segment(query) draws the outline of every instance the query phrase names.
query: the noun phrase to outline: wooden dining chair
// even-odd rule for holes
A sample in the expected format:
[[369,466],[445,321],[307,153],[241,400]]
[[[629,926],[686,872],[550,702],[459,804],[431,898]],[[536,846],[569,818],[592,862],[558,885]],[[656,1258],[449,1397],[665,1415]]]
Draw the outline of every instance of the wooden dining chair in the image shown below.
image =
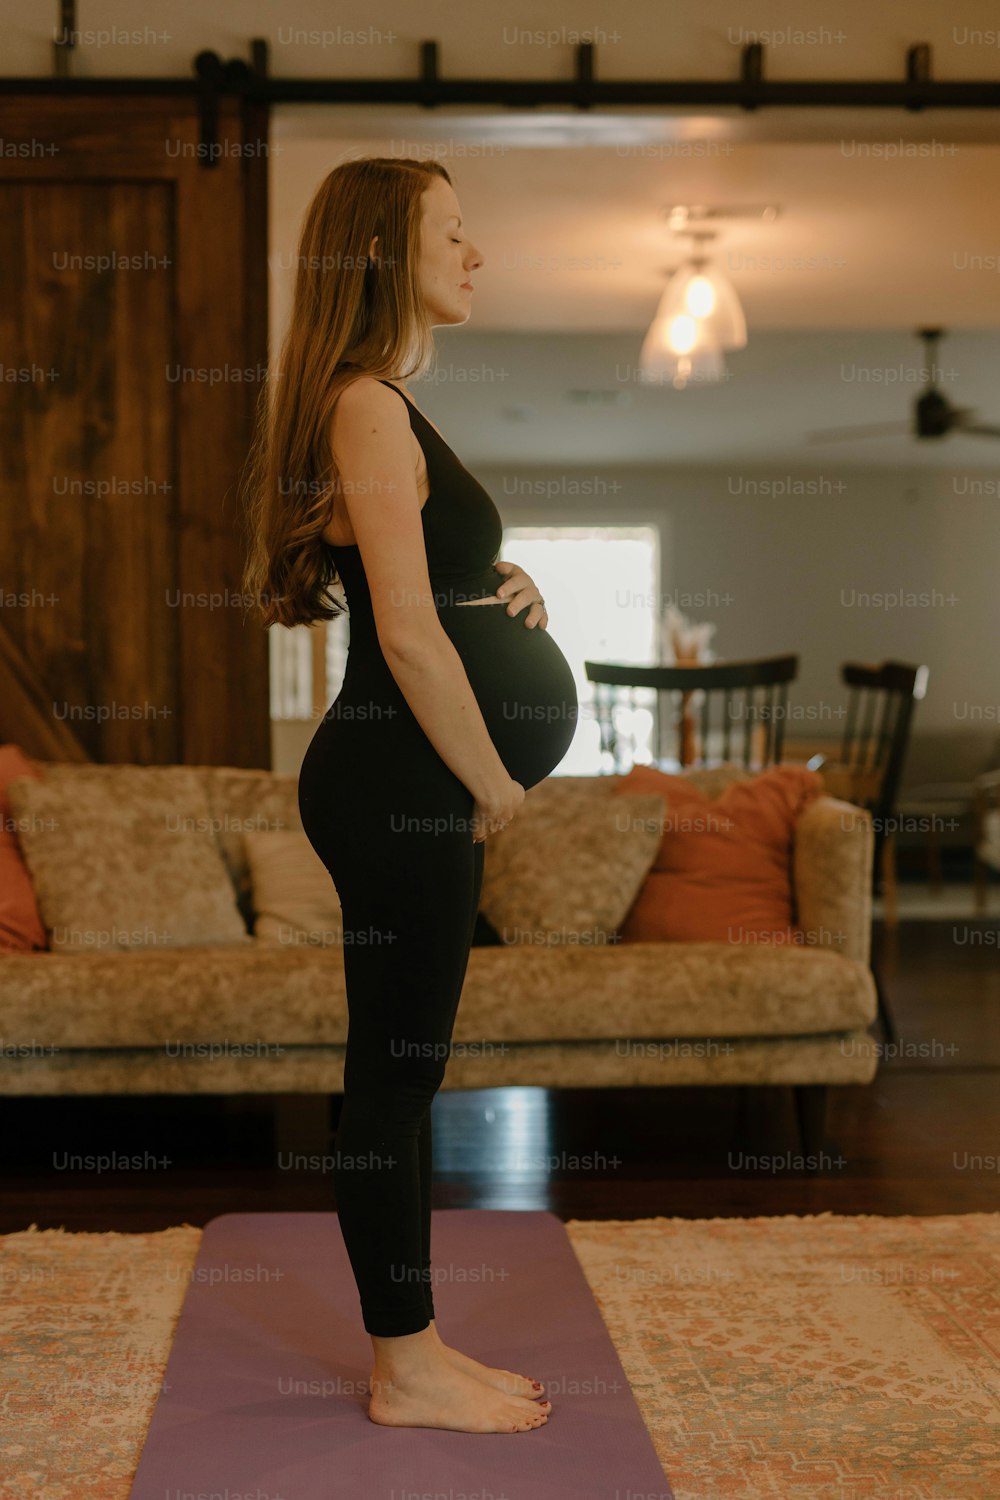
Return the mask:
[[925,696],[929,669],[890,660],[874,666],[851,662],[841,665],[840,676],[848,691],[845,725],[840,744],[811,758],[808,764],[821,773],[830,792],[870,811],[874,822],[876,883],[885,897],[889,923],[896,924],[896,898],[894,829],[902,775],[916,703]]
[[668,665],[584,661],[586,676],[594,685],[594,714],[599,727],[601,755],[611,757],[610,772],[624,773],[635,763],[638,736],[627,722],[645,709],[652,717],[652,734],[648,749],[655,763],[670,758],[680,767],[726,763],[742,764],[746,769],[762,769],[781,761],[787,710],[788,684],[798,677],[799,656],[791,654],[760,659]]
[[[916,703],[925,696],[929,668],[890,660],[873,666],[849,661],[841,666],[840,676],[848,691],[845,726],[839,745],[815,755],[806,763],[822,775],[827,793],[868,810],[874,825],[874,891],[884,896],[887,926],[895,928],[897,920],[895,849],[895,826],[900,785]],[[888,1041],[895,1043],[899,1038],[877,969],[873,961],[880,1023]]]
[[982,772],[974,780],[974,893],[975,911],[978,916],[985,915],[988,872],[990,868],[1000,869],[1000,769]]

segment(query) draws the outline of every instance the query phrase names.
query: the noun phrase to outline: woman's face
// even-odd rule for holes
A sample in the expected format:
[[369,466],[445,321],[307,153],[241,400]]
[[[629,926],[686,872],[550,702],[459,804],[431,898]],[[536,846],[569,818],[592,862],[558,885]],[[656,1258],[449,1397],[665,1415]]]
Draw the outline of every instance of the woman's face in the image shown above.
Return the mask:
[[470,283],[473,271],[482,266],[484,258],[464,233],[461,224],[461,210],[453,188],[436,175],[421,196],[423,211],[420,236],[420,261],[418,267],[418,284],[432,325],[450,325],[464,323],[470,317],[473,294]]

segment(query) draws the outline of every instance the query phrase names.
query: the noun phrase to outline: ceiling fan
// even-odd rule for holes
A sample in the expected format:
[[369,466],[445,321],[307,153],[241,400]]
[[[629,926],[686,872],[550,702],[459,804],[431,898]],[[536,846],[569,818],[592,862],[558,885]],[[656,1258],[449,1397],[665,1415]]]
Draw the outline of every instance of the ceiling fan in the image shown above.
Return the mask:
[[936,346],[944,331],[938,328],[923,328],[916,331],[926,346],[926,366],[930,373],[923,391],[913,402],[913,415],[910,421],[862,424],[839,428],[817,429],[807,434],[806,443],[814,443],[910,433],[918,439],[939,439],[952,432],[990,437],[1000,437],[1000,427],[987,425],[975,421],[975,409],[955,407],[938,389],[934,380]]

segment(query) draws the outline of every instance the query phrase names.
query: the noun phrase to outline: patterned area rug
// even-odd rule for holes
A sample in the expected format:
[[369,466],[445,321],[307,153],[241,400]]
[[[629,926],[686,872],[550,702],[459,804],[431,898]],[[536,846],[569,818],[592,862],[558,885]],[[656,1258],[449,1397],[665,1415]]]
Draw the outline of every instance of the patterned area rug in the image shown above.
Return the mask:
[[[883,1217],[822,1215],[709,1220],[569,1221],[566,1228],[609,1329],[677,1500],[778,1497],[813,1500],[995,1500],[1000,1494],[1000,1214]],[[0,1238],[0,1500],[127,1500],[202,1230],[185,1225],[154,1234],[77,1234],[32,1229]]]

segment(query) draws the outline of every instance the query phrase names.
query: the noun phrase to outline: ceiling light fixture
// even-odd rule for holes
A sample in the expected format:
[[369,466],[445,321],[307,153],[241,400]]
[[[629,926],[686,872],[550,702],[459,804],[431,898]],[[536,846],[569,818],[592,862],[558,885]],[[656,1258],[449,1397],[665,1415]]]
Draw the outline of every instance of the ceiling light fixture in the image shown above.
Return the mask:
[[727,210],[714,210],[704,205],[676,205],[664,211],[672,231],[695,241],[695,250],[671,275],[642,346],[638,362],[644,378],[656,381],[670,380],[679,389],[694,379],[705,382],[722,379],[726,374],[722,350],[746,347],[747,323],[739,298],[729,278],[711,261],[701,242],[716,238],[716,230],[688,226],[727,217],[775,219],[778,211],[776,205],[759,205]]
[[[707,254],[699,248],[672,276],[662,297],[657,317],[693,319],[697,325],[696,338],[715,342],[723,349],[743,348],[747,342],[746,319],[736,291],[728,277],[711,262]],[[692,232],[693,239],[702,240],[714,237],[711,232]]]

